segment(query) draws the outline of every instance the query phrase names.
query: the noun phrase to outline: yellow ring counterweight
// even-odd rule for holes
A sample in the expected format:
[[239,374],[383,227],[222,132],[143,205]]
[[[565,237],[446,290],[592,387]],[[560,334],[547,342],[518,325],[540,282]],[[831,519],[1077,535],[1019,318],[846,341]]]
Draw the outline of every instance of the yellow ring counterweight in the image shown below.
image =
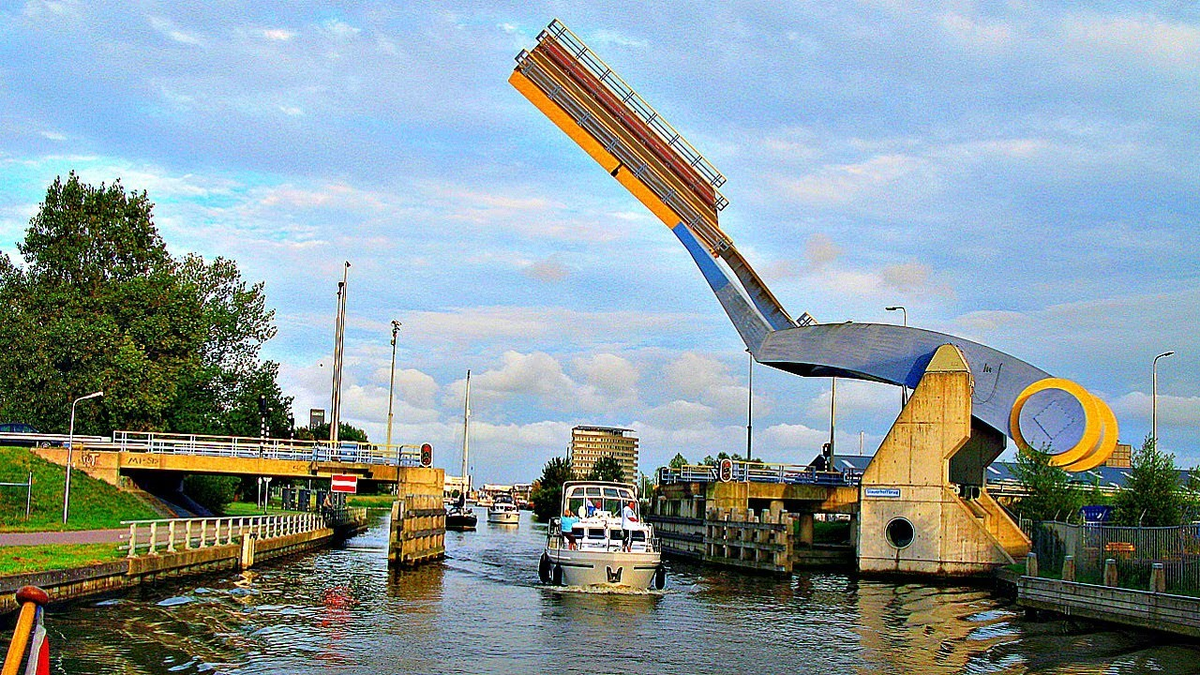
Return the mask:
[[1056,389],[1071,395],[1080,405],[1085,415],[1084,431],[1077,443],[1069,449],[1049,455],[1051,464],[1073,472],[1089,470],[1104,463],[1114,451],[1118,440],[1118,426],[1116,418],[1111,409],[1105,402],[1074,382],[1061,378],[1045,378],[1029,385],[1017,396],[1010,414],[1010,434],[1021,451],[1027,452],[1031,449],[1020,430],[1020,415],[1025,405],[1032,396],[1045,390]]

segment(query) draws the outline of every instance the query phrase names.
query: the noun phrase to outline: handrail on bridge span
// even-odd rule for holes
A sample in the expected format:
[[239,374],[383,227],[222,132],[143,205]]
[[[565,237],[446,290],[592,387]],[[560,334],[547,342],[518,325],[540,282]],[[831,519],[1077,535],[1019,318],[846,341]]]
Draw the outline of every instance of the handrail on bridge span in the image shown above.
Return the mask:
[[[154,453],[300,461],[395,465],[411,467],[421,467],[420,446],[415,444],[397,444],[389,445],[341,441],[334,446],[328,441],[186,434],[172,434],[152,432],[114,431],[111,446],[121,451]],[[105,446],[97,444],[91,447],[99,449]]]
[[[840,472],[832,471],[817,471],[815,467],[803,465],[732,461],[731,479],[724,482],[746,482],[788,484],[805,484],[831,486],[854,486],[859,484],[861,477],[860,472],[849,470]],[[660,467],[658,471],[658,480],[659,484],[684,483],[704,483],[721,482],[718,466],[704,465],[686,465],[678,468]]]

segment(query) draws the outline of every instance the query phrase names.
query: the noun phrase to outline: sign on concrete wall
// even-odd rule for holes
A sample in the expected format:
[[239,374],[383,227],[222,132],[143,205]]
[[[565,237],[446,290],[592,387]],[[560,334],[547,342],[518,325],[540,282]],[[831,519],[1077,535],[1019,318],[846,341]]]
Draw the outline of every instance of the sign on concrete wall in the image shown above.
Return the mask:
[[358,477],[354,475],[333,475],[331,479],[331,492],[357,493],[357,483]]
[[325,423],[325,409],[310,409],[309,430],[313,429]]
[[871,487],[864,487],[864,496],[868,498],[901,498],[901,490],[897,488]]

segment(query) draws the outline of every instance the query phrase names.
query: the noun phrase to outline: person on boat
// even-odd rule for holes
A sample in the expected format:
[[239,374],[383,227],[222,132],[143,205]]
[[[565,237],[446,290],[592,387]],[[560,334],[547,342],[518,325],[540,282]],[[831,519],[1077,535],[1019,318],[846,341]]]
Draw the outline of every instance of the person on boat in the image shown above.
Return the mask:
[[575,549],[577,545],[576,537],[573,531],[574,524],[579,520],[568,507],[565,509],[560,521],[562,535],[568,543],[568,549]]
[[592,517],[598,509],[591,500],[585,499],[579,508],[579,518],[582,519]]
[[622,548],[627,551],[630,550],[632,542],[631,530],[631,526],[639,522],[636,510],[636,503],[631,500],[625,506],[622,511],[622,537],[623,541]]

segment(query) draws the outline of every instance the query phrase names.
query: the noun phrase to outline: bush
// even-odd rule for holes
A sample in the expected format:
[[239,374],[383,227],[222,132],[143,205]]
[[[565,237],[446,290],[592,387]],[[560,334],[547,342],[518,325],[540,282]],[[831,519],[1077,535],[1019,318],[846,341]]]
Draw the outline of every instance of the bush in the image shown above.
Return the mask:
[[183,479],[183,492],[189,497],[202,506],[216,513],[222,512],[227,505],[233,502],[240,482],[240,478],[233,476],[188,475]]

